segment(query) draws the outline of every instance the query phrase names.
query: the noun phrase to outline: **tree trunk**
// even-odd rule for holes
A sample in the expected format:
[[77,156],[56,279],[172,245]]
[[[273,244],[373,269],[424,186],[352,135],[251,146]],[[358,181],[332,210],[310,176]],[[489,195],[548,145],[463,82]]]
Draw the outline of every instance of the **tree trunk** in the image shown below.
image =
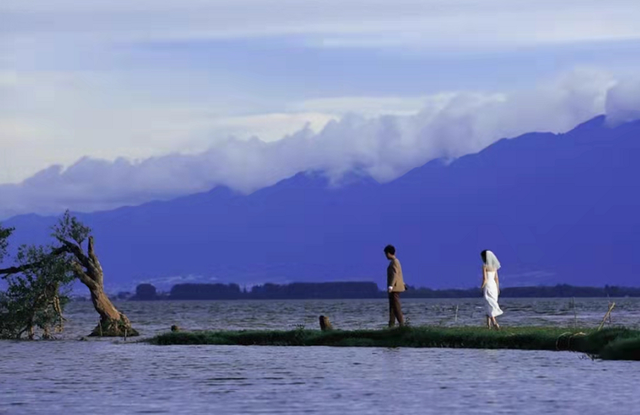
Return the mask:
[[95,309],[100,316],[100,322],[89,336],[108,337],[120,337],[137,336],[140,334],[134,329],[133,329],[129,320],[124,314],[118,311],[101,287],[89,287],[91,295],[91,299]]
[[138,336],[139,334],[136,330],[132,328],[130,320],[123,313],[119,312],[105,293],[103,283],[103,271],[100,263],[94,251],[94,242],[93,237],[89,237],[88,248],[88,255],[84,254],[79,246],[70,242],[63,240],[60,241],[66,245],[75,258],[72,264],[75,274],[80,281],[89,289],[94,307],[100,316],[100,322],[90,335],[100,337],[119,337]]

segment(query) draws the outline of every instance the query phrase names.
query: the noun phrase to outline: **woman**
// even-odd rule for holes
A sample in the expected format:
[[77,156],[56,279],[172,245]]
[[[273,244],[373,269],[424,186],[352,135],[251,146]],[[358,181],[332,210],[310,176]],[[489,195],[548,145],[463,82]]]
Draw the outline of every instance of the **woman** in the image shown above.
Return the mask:
[[494,325],[499,331],[500,327],[495,318],[503,313],[498,304],[499,288],[498,269],[502,266],[493,252],[488,250],[481,251],[481,257],[483,261],[483,280],[481,288],[483,292],[486,303],[486,320],[487,326],[490,330]]

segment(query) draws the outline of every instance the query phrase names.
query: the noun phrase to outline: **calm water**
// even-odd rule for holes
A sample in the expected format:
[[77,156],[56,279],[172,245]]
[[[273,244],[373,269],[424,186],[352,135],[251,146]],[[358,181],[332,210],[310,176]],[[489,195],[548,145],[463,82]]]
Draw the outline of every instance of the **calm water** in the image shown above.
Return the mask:
[[[159,347],[112,340],[76,341],[79,336],[87,334],[97,322],[90,303],[73,303],[69,308],[66,335],[62,340],[50,342],[0,342],[0,414],[41,414],[226,413],[411,414],[525,414],[558,413],[574,414],[634,413],[640,404],[637,386],[640,380],[640,362],[596,362],[574,353],[546,352],[432,349],[400,349],[184,346]],[[118,304],[145,336],[166,330],[173,323],[189,329],[250,329],[316,327],[318,314],[328,315],[339,328],[383,327],[387,314],[385,300],[337,301],[183,302],[125,302]],[[576,300],[575,311],[568,300],[503,300],[503,325],[572,325],[576,319],[581,326],[598,325],[608,308],[608,300]],[[482,316],[479,300],[406,300],[403,305],[412,324],[480,324]],[[617,298],[612,323],[638,327],[640,320],[640,300]]]

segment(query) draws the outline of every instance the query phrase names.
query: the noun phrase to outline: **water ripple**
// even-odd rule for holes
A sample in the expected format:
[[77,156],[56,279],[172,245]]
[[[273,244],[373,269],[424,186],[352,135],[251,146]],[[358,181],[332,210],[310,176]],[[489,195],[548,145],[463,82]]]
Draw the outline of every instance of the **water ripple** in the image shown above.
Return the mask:
[[[591,361],[573,353],[494,350],[371,348],[180,346],[157,347],[144,344],[109,340],[74,341],[95,327],[96,318],[88,303],[71,304],[66,340],[47,342],[0,341],[0,414],[161,414],[215,413],[220,414],[341,414],[345,413],[468,414],[610,413],[613,407],[619,413],[634,413],[640,402],[635,386],[640,380],[640,363]],[[284,306],[281,302],[231,302],[125,303],[119,304],[145,336],[164,331],[172,324],[199,329],[235,329],[315,327],[318,314],[327,314],[339,328],[381,328],[387,315],[386,302],[375,300],[352,301],[291,301]],[[406,312],[413,324],[481,324],[477,310],[481,300],[411,300],[404,303]],[[562,312],[567,300],[504,300],[505,315],[502,324],[572,324],[575,318],[573,310]],[[607,300],[576,300],[576,316],[582,325],[598,325],[607,309]],[[615,324],[636,325],[640,314],[640,301],[633,299],[615,300],[622,307],[613,316]],[[458,322],[451,316],[458,305]]]

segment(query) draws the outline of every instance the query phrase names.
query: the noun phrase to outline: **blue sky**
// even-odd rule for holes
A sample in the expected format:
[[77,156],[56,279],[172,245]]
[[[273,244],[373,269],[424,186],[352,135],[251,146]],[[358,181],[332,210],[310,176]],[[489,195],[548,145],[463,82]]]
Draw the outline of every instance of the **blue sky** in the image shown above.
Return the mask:
[[[395,1],[189,0],[82,1],[78,0],[4,0],[0,10],[0,195],[14,201],[13,213],[36,208],[22,181],[55,164],[63,167],[43,172],[35,182],[53,186],[81,186],[63,173],[86,155],[102,166],[124,156],[129,162],[109,165],[111,170],[155,157],[167,162],[156,170],[176,169],[175,160],[190,166],[188,155],[218,154],[205,163],[220,163],[194,187],[174,185],[164,191],[148,171],[139,186],[155,189],[150,197],[169,197],[223,183],[249,192],[301,169],[333,165],[332,160],[344,160],[337,170],[364,164],[375,178],[385,181],[436,156],[459,156],[508,135],[536,130],[563,131],[605,109],[609,89],[620,83],[634,85],[640,62],[640,7],[632,1],[551,0],[399,0]],[[350,112],[370,118],[393,116],[399,126],[396,135],[408,152],[391,165],[381,165],[381,130],[374,132],[386,119],[357,126],[343,119]],[[272,157],[312,160],[309,165],[296,163],[260,182],[266,172],[241,169],[248,164],[271,166],[242,143],[254,136],[278,149]],[[303,148],[310,132],[319,141],[342,143],[321,162],[310,156],[299,157],[292,149]],[[486,115],[473,120],[468,135],[443,130],[443,125],[474,117],[470,111]],[[303,130],[307,124],[309,131],[297,135],[299,143],[276,144],[286,136]],[[346,136],[322,131],[332,120]],[[520,112],[496,111],[493,106],[506,103]],[[71,203],[66,199],[49,206],[53,211]],[[628,92],[623,105],[635,105],[633,92]],[[134,202],[121,194],[114,203]],[[353,134],[373,137],[358,143]],[[108,207],[99,203],[85,209]],[[510,119],[502,119],[498,113],[508,113]],[[416,158],[412,149],[423,149]]]

